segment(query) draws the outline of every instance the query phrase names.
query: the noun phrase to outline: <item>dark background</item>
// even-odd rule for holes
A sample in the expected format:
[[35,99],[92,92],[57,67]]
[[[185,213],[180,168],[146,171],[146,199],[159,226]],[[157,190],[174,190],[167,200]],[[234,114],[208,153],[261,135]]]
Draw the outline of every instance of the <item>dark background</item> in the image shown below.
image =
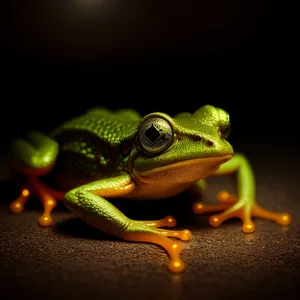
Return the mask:
[[[33,128],[48,132],[67,118],[80,114],[92,106],[105,106],[110,108],[133,107],[143,114],[155,111],[163,111],[172,115],[182,111],[192,111],[207,103],[224,108],[230,113],[232,122],[231,140],[234,148],[245,153],[250,158],[256,173],[258,198],[266,207],[291,212],[295,220],[290,231],[282,231],[278,225],[264,221],[257,221],[257,232],[248,238],[241,234],[239,221],[216,230],[208,227],[206,218],[188,224],[195,236],[184,256],[190,267],[181,279],[168,275],[163,254],[154,246],[140,245],[135,248],[95,232],[78,220],[72,221],[65,210],[56,210],[55,217],[59,229],[45,231],[35,225],[41,211],[33,206],[26,213],[15,217],[8,212],[7,205],[1,206],[2,254],[2,294],[49,299],[56,297],[92,297],[134,299],[170,299],[229,298],[250,299],[283,296],[287,299],[297,299],[291,294],[299,293],[300,263],[299,251],[300,225],[297,216],[299,212],[299,133],[296,85],[296,51],[293,45],[290,8],[284,2],[277,6],[274,1],[259,1],[223,0],[209,1],[87,0],[33,1],[10,1],[0,4],[1,40],[1,106],[0,124],[1,140],[4,150],[12,139]],[[2,198],[6,202],[14,197],[8,184],[4,182]],[[219,182],[210,186],[208,198],[215,199],[215,193],[225,185]],[[162,207],[169,214],[170,203]],[[224,181],[226,186],[233,189],[234,185]]]
[[33,127],[47,132],[67,118],[84,112],[86,108],[97,105],[114,108],[123,107],[134,107],[142,113],[160,110],[170,114],[186,110],[192,111],[207,103],[222,107],[230,113],[233,124],[232,138],[243,139],[255,138],[286,139],[287,144],[295,143],[294,136],[298,129],[298,116],[295,106],[295,55],[286,7],[282,4],[276,7],[274,1],[241,1],[237,0],[199,1],[140,1],[136,0],[114,1],[77,0],[71,1],[9,1],[1,10],[2,47],[1,68],[3,76],[1,82],[1,118],[2,140],[8,139]]

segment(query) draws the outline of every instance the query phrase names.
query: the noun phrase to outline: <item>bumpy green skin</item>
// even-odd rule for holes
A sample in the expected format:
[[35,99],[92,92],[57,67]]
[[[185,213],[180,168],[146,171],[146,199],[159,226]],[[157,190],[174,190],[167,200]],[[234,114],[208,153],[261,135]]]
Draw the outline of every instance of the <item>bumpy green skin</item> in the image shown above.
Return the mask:
[[112,178],[108,178],[93,182],[81,187],[76,188],[67,193],[65,201],[66,206],[80,216],[88,223],[94,227],[99,228],[103,231],[114,236],[118,236],[124,229],[129,227],[130,221],[127,217],[109,202],[95,194],[110,188],[118,188],[127,184],[132,180],[128,174],[122,174]]
[[54,163],[58,155],[59,151],[59,144],[52,139],[38,132],[30,132],[22,139],[17,139],[12,145],[12,151],[14,155],[17,159],[16,161],[19,165],[17,166],[20,168],[44,170],[46,169]]
[[250,216],[250,213],[252,206],[255,201],[255,180],[253,172],[251,166],[249,162],[245,156],[239,153],[237,153],[231,160],[224,164],[220,166],[219,170],[217,171],[216,175],[226,175],[237,171],[238,169],[237,176],[237,192],[239,200],[238,204],[240,207],[244,206],[247,211],[246,211]]
[[113,113],[104,108],[95,108],[82,115],[64,123],[49,135],[60,144],[60,151],[63,157],[63,164],[70,170],[82,172],[77,176],[88,177],[105,177],[110,176],[115,172],[122,169],[122,160],[120,160],[121,150],[121,145],[128,140],[132,143],[140,117],[136,112],[127,109],[123,109]]
[[[173,143],[167,151],[163,151],[150,159],[148,154],[140,151],[138,156],[135,160],[134,167],[140,171],[154,168],[180,161],[197,158],[218,157],[227,154],[233,154],[233,150],[232,147],[226,139],[228,133],[229,121],[227,112],[225,119],[220,119],[220,111],[223,116],[223,110],[208,105],[196,110],[193,114],[188,112],[177,114],[172,118],[166,114],[161,113],[157,113],[157,115],[166,119],[171,125],[173,129],[173,132],[177,137],[179,141],[177,143]],[[221,126],[225,131],[225,135],[221,130]],[[152,116],[156,114],[151,114]]]
[[[19,140],[14,143],[15,156],[21,164],[20,169],[44,170],[53,166],[56,161],[59,166],[58,170],[63,170],[71,180],[84,179],[90,183],[76,186],[66,193],[64,202],[68,208],[91,225],[115,236],[120,236],[127,232],[155,232],[153,229],[129,219],[106,199],[113,197],[133,198],[143,193],[149,198],[155,194],[156,185],[149,189],[149,185],[142,182],[137,174],[144,174],[145,171],[158,170],[162,167],[194,159],[221,157],[234,154],[231,145],[225,140],[229,133],[230,127],[228,114],[219,108],[208,105],[202,107],[194,113],[181,113],[173,118],[163,113],[153,113],[142,118],[135,112],[131,110],[121,110],[113,113],[106,109],[98,108],[89,111],[85,114],[66,122],[59,127],[48,137],[38,133],[30,133],[28,140]],[[239,196],[244,199],[253,199],[255,190],[253,174],[250,167],[244,157],[236,154],[232,159],[222,165],[216,175],[238,171],[238,180]],[[168,124],[170,134],[161,126],[162,137],[157,145],[152,144],[155,151],[164,146],[169,137],[172,141],[168,148],[154,154],[147,152],[143,146],[145,139],[140,134],[144,121],[152,117],[164,119]],[[180,191],[199,182],[198,186],[203,187],[204,179],[208,174],[203,173],[188,182],[172,183],[173,178],[166,178],[166,185],[159,185],[166,195],[174,194],[172,190]],[[155,171],[152,179],[155,181]]]

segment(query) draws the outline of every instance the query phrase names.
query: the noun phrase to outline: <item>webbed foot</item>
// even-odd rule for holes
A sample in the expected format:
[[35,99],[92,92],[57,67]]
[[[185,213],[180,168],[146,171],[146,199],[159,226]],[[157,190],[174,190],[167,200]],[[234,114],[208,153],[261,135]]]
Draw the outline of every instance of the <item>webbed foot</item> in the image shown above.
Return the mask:
[[28,189],[24,188],[21,192],[18,198],[11,202],[9,206],[11,211],[12,212],[17,214],[23,212],[25,204],[29,198],[30,197],[30,193]]
[[191,237],[191,233],[188,229],[182,230],[169,230],[158,228],[159,227],[172,227],[176,226],[176,220],[172,216],[168,216],[160,220],[146,221],[132,221],[131,225],[119,236],[125,240],[139,242],[148,242],[160,245],[166,250],[170,257],[170,262],[168,266],[169,270],[174,273],[182,273],[185,269],[185,264],[180,257],[180,253],[184,247],[182,243],[175,242],[168,237],[174,237],[179,239],[183,241],[188,241]]
[[42,183],[35,177],[29,176],[27,179],[28,188],[23,188],[21,191],[20,196],[9,205],[10,209],[13,213],[19,213],[23,212],[26,203],[29,198],[32,194],[39,198],[41,200],[43,207],[43,213],[39,219],[39,224],[44,227],[53,225],[53,223],[51,215],[52,211],[57,204],[57,200],[63,199],[65,193],[51,189]]
[[216,227],[220,226],[224,222],[232,218],[237,218],[241,219],[243,223],[242,227],[242,231],[246,233],[251,233],[255,231],[255,226],[252,221],[252,217],[260,218],[274,221],[281,225],[289,225],[291,222],[291,216],[287,213],[280,213],[267,210],[261,207],[254,202],[253,199],[240,199],[239,202],[237,198],[226,191],[221,191],[217,196],[220,203],[215,205],[205,204],[201,202],[194,203],[193,209],[194,213],[198,215],[208,213],[221,211],[221,213],[214,215],[209,218],[209,222],[211,226]]

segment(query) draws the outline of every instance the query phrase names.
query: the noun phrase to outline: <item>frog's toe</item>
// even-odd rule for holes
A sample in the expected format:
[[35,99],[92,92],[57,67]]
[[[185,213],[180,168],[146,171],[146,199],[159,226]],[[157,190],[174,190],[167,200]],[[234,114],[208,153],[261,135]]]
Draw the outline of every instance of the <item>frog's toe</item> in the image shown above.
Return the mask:
[[237,202],[237,197],[233,195],[227,191],[225,190],[220,191],[217,195],[217,198],[219,202],[224,203],[229,203],[233,204]]
[[276,220],[279,225],[289,225],[291,223],[292,219],[291,215],[287,213],[281,213],[278,219]]
[[209,224],[213,227],[219,227],[221,225],[227,220],[234,217],[234,216],[233,212],[229,213],[226,210],[225,212],[215,215],[211,216],[209,219]]
[[190,240],[191,236],[191,232],[187,229],[181,230],[168,230],[160,228],[158,227],[175,227],[176,225],[176,221],[174,217],[170,216],[166,216],[165,218],[159,220],[139,221],[135,221],[136,224],[145,225],[143,226],[151,227],[159,234],[169,237],[173,237],[186,241]]
[[32,195],[36,196],[41,202],[43,206],[43,213],[39,220],[39,224],[44,227],[45,226],[49,226],[53,224],[52,220],[51,213],[54,208],[57,204],[57,199],[61,199],[64,197],[64,193],[59,191],[53,190],[42,183],[38,179],[34,177],[30,177],[28,180],[28,188],[23,188],[20,194],[20,196],[9,205],[10,209],[13,213],[21,213],[24,209],[25,204],[28,199]]
[[39,221],[39,224],[43,227],[47,227],[52,225],[53,223],[52,217],[49,215],[45,215],[44,214],[40,217]]
[[181,230],[175,231],[177,230],[171,230],[157,229],[157,232],[165,236],[172,237],[174,237],[180,239],[184,241],[186,241],[190,240],[192,235],[190,231],[187,229]]
[[238,218],[243,221],[242,230],[245,233],[251,233],[255,231],[255,226],[252,221],[252,217],[270,220],[274,221],[281,225],[290,225],[292,217],[287,213],[279,213],[270,211],[260,207],[256,203],[238,202],[220,214],[214,215],[209,218],[209,222],[211,226],[216,227],[220,226],[224,222],[232,218]]
[[291,223],[292,219],[291,215],[287,213],[281,213],[275,212],[268,210],[265,209],[256,204],[254,204],[252,210],[252,215],[259,218],[266,219],[274,221],[280,225],[288,225]]
[[[224,211],[228,209],[234,204],[237,202],[237,198],[226,190],[222,190],[217,194],[217,198],[220,203],[216,204],[205,204],[201,202],[198,202],[194,203],[193,208],[194,213],[198,215],[217,212]],[[213,221],[210,222],[214,223]]]
[[28,189],[24,188],[25,189],[22,189],[20,196],[15,200],[12,202],[11,202],[9,206],[11,211],[14,213],[21,213],[24,209],[25,204],[27,200],[28,200],[30,196],[30,192]]
[[201,202],[196,202],[195,204],[194,202],[193,209],[192,207],[194,213],[198,215],[199,215],[216,212],[223,211],[229,208],[233,204],[228,203],[210,204],[205,204]]
[[162,219],[156,220],[139,221],[135,221],[145,225],[146,225],[150,227],[157,227],[155,228],[162,227],[175,227],[177,222],[176,223],[176,219],[172,216],[167,216]]
[[254,232],[255,228],[255,226],[252,221],[251,218],[251,205],[247,204],[248,205],[245,205],[241,203],[236,203],[226,210],[219,214],[211,216],[209,219],[209,224],[213,227],[217,227],[224,223],[226,221],[233,218],[237,218],[241,219],[243,223],[242,227],[242,231],[245,233],[250,233]]
[[53,210],[57,203],[57,201],[52,198],[47,198],[49,199],[44,199],[44,204],[43,202],[44,208],[44,212],[42,216],[41,216],[39,220],[39,224],[44,227],[50,226],[54,223],[53,222],[51,215],[52,210]]
[[255,230],[255,226],[252,221],[247,221],[249,222],[244,222],[242,226],[242,231],[245,233],[253,233]]
[[174,260],[171,260],[168,267],[171,272],[174,273],[182,273],[185,269],[185,265],[182,261],[177,259],[172,259]]

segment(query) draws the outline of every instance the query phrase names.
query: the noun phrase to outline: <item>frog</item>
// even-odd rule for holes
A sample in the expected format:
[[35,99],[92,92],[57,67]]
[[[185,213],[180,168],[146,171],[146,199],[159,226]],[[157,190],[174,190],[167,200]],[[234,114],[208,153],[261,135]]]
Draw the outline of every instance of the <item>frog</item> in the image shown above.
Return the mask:
[[[32,195],[41,200],[43,211],[38,222],[41,227],[53,226],[53,210],[60,201],[76,216],[91,226],[122,241],[132,242],[151,243],[162,247],[169,258],[168,269],[173,273],[181,273],[187,268],[182,258],[182,251],[193,235],[189,229],[176,230],[177,223],[175,218],[171,215],[155,220],[135,220],[128,217],[112,203],[113,198],[144,201],[169,199],[185,191],[193,190],[197,196],[191,210],[197,215],[210,214],[208,221],[212,227],[219,227],[229,219],[238,218],[242,222],[241,231],[246,234],[255,232],[254,217],[276,222],[282,226],[290,225],[291,215],[285,212],[277,212],[265,209],[256,202],[255,175],[249,159],[242,153],[234,151],[228,139],[231,131],[231,122],[229,113],[223,109],[207,103],[193,112],[180,112],[173,116],[163,112],[152,112],[143,116],[137,111],[131,108],[119,108],[114,110],[103,107],[94,107],[64,122],[48,134],[33,130],[13,141],[11,146],[13,161],[11,168],[15,174],[21,175],[20,195],[8,205],[13,213],[21,213],[24,209],[26,202]],[[207,187],[206,180],[211,177],[231,175],[235,174],[237,191],[235,195],[223,189],[217,195],[217,203],[205,203],[200,199]],[[55,186],[47,185],[43,179],[49,174],[54,174]]]

